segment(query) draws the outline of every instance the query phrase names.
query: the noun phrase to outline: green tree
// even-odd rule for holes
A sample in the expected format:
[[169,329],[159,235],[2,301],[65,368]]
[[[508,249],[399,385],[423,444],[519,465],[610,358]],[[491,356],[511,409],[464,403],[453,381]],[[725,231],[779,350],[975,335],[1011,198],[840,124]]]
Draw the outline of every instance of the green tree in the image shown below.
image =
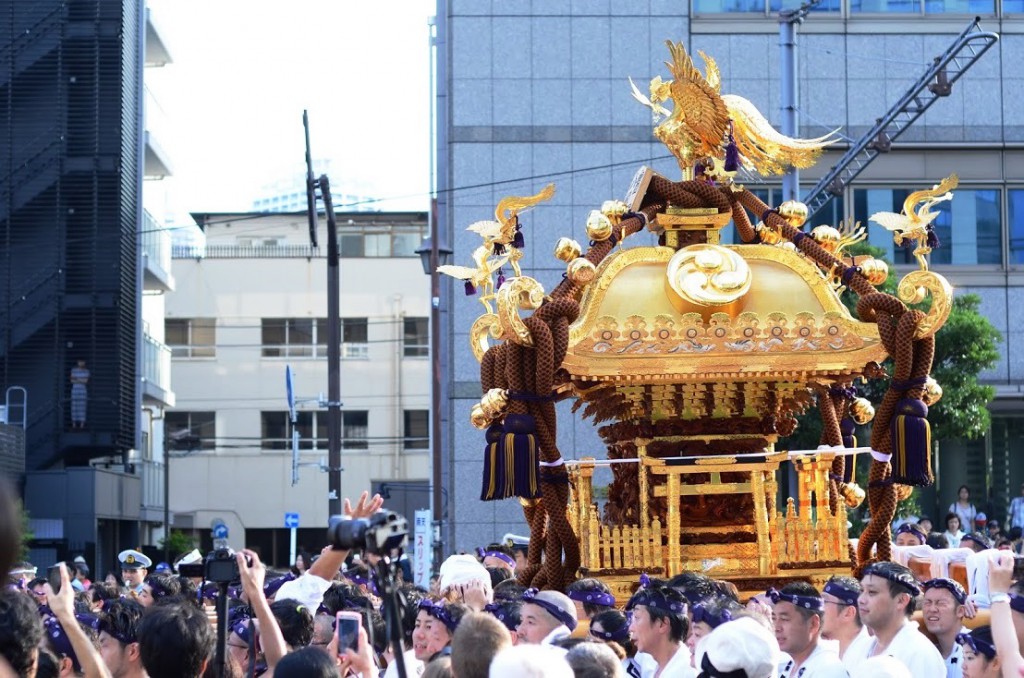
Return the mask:
[[179,530],[172,530],[169,536],[162,538],[159,544],[161,549],[166,548],[171,557],[175,558],[196,548],[196,539],[191,535]]

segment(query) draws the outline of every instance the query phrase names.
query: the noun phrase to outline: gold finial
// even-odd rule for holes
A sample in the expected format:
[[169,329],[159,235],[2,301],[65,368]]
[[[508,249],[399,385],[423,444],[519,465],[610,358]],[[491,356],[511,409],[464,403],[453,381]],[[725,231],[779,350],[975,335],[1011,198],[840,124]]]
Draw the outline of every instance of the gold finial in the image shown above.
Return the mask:
[[869,257],[858,261],[856,265],[860,267],[863,275],[872,285],[877,286],[884,284],[888,278],[889,272],[888,264],[884,260],[876,259],[873,257]]
[[579,257],[582,252],[581,246],[578,242],[571,238],[563,237],[558,240],[555,247],[554,252],[555,257],[560,260],[567,263]]
[[940,384],[933,378],[929,376],[925,383],[922,396],[922,400],[926,405],[930,406],[938,402],[943,397],[943,390]]
[[952,174],[930,189],[913,192],[905,199],[902,213],[880,212],[871,215],[870,219],[892,232],[895,244],[902,245],[905,240],[914,240],[917,244],[913,252],[922,270],[928,270],[928,264],[926,257],[932,250],[932,246],[929,242],[929,236],[933,230],[932,223],[939,214],[930,208],[939,203],[952,200],[953,196],[951,191],[958,186],[958,178],[956,174]]
[[875,417],[875,409],[869,400],[862,397],[858,397],[851,402],[849,409],[851,418],[859,425],[863,425],[868,423]]
[[586,223],[586,231],[589,239],[598,242],[604,241],[611,237],[613,230],[613,225],[611,220],[599,210],[592,210],[589,214]]
[[794,200],[788,200],[779,205],[778,210],[779,214],[792,226],[798,229],[802,227],[808,218],[808,208],[804,203]]
[[583,257],[579,257],[570,262],[567,269],[567,277],[574,283],[578,285],[586,285],[593,281],[596,276],[596,268],[593,263]]

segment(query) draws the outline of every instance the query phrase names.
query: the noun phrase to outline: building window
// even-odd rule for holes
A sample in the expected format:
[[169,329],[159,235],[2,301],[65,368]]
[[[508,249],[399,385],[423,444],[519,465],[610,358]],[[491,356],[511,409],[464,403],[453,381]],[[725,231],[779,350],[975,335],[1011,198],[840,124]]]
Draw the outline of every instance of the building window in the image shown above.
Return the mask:
[[356,228],[355,232],[343,226],[339,235],[339,252],[341,257],[350,258],[388,258],[417,257],[415,250],[420,246],[425,235],[425,224],[422,225],[394,226],[368,225]]
[[404,410],[404,417],[403,446],[405,450],[421,450],[429,448],[429,410]]
[[[764,0],[693,0],[692,5],[693,13],[697,15],[704,14],[716,14],[735,13],[748,15],[755,13],[778,12],[785,9],[798,9],[804,0],[768,0],[767,4]],[[840,0],[824,0],[820,4],[815,6],[811,11],[816,13],[839,12],[842,4]]]
[[403,353],[404,357],[426,357],[429,353],[429,319],[424,317],[406,317],[404,321]]
[[1009,243],[1009,264],[1024,264],[1024,189],[1010,189],[1008,193]]
[[192,318],[190,319],[165,319],[165,342],[171,349],[173,358],[211,358],[216,356],[216,318]]
[[[303,450],[328,450],[327,413],[319,411],[298,411],[296,415],[295,429],[299,435],[299,448]],[[291,449],[292,425],[288,411],[270,412],[261,412],[261,448],[278,450]]]
[[216,416],[215,412],[179,411],[169,411],[164,414],[165,448],[169,450],[187,451],[216,449]]
[[[999,191],[995,189],[959,189],[953,192],[953,200],[936,204],[933,208],[939,214],[932,223],[942,246],[930,253],[930,263],[936,265],[1002,265]],[[898,248],[894,245],[891,232],[869,220],[871,215],[880,211],[900,213],[910,189],[855,189],[854,194],[854,218],[869,228],[869,243],[886,251],[887,258],[897,264],[916,265],[913,243],[908,248]]]
[[368,411],[342,411],[342,445],[343,449],[368,449]]
[[[263,318],[262,323],[262,356],[267,357],[303,357],[322,358],[327,355],[328,333],[327,319],[295,318]],[[366,358],[368,354],[366,318],[343,318],[341,324],[342,358]]]

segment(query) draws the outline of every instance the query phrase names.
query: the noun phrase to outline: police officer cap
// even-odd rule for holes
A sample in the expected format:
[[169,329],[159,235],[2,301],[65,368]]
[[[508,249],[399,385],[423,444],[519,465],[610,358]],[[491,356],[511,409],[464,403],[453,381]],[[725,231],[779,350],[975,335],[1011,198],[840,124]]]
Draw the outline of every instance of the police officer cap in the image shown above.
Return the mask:
[[140,552],[132,549],[127,549],[118,554],[118,558],[122,570],[129,569],[138,569],[142,568],[147,569],[152,566],[152,560]]

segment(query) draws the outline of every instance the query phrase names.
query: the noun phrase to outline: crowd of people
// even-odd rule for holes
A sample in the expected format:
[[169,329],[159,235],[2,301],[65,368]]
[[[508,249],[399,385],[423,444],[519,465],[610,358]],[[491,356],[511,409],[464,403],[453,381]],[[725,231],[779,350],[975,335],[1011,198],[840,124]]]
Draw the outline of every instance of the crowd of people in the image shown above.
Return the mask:
[[[348,552],[328,547],[291,572],[270,573],[252,550],[234,554],[238,583],[210,584],[190,568],[202,559],[194,552],[156,573],[146,555],[129,549],[119,555],[123,582],[90,582],[84,562],[61,563],[51,577],[35,577],[29,564],[10,564],[11,583],[0,595],[0,676],[74,676],[161,677],[235,676],[399,678],[402,664],[405,676],[416,677],[690,678],[949,677],[982,678],[1024,675],[1020,641],[1024,639],[1024,582],[1013,583],[1013,554],[990,549],[986,609],[980,612],[968,592],[953,578],[917,579],[909,568],[893,562],[873,562],[859,579],[837,574],[820,588],[799,580],[743,600],[733,584],[689,571],[665,580],[640,574],[629,597],[617,596],[601,579],[581,578],[562,591],[528,589],[518,583],[515,572],[524,565],[524,548],[503,542],[445,559],[429,590],[399,581],[392,587],[373,575],[376,560],[370,553],[355,561]],[[364,518],[381,508],[381,499],[364,495],[347,513]],[[896,540],[922,535],[918,522],[898,529]],[[386,602],[393,587],[398,620],[390,626]],[[342,628],[345,619],[359,620],[350,642]],[[219,621],[215,609],[218,600],[227,609]],[[226,640],[217,651],[218,627]]]

